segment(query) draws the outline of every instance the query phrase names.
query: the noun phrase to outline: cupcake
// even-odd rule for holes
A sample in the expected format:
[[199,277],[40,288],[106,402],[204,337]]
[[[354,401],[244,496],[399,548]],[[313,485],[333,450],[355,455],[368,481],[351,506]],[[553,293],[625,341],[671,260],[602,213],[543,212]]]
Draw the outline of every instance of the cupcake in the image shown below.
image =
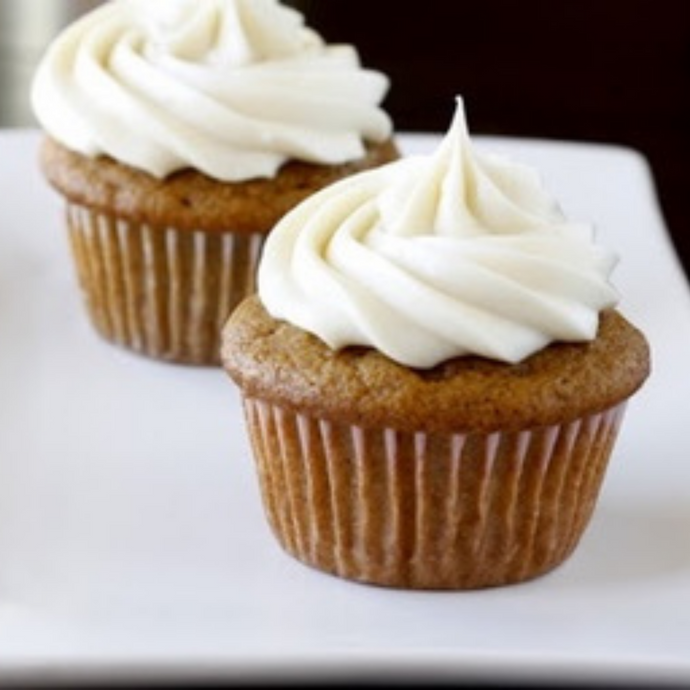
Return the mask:
[[286,211],[317,190],[347,176],[398,158],[390,119],[381,107],[389,82],[383,74],[363,68],[354,46],[330,45],[306,25],[302,14],[273,0],[111,0],[81,18],[54,40],[37,69],[32,90],[33,109],[45,133],[40,162],[48,181],[65,200],[71,250],[90,321],[105,339],[157,359],[206,365],[219,364],[220,330],[231,310],[255,288],[256,264],[267,234]]
[[390,587],[428,589],[475,589],[527,581],[554,569],[571,555],[590,521],[627,403],[650,373],[647,339],[617,310],[618,296],[610,281],[616,255],[596,243],[592,227],[568,220],[532,169],[498,156],[473,151],[461,100],[455,118],[439,148],[430,156],[410,157],[340,181],[319,192],[287,214],[270,235],[259,267],[258,294],[245,299],[223,327],[223,366],[240,389],[267,519],[281,546],[301,562],[344,578]]

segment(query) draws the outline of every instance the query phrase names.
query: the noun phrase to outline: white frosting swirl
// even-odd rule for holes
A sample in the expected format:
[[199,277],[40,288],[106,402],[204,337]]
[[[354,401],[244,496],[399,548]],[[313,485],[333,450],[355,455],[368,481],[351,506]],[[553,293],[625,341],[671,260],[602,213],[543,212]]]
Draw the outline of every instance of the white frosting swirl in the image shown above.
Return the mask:
[[259,269],[259,294],[269,313],[315,334],[334,349],[355,345],[372,346],[401,364],[426,369],[453,357],[472,354],[515,364],[553,341],[588,341],[596,336],[600,310],[616,305],[618,295],[607,280],[617,260],[612,253],[594,244],[592,227],[568,222],[531,168],[472,150],[460,98],[452,127],[436,152],[430,157],[412,157],[345,179],[311,197],[283,218],[269,236]]
[[271,177],[286,160],[294,159],[323,164],[338,164],[363,157],[366,141],[380,142],[391,136],[391,121],[380,106],[390,84],[383,74],[362,68],[355,48],[347,45],[326,45],[320,36],[304,25],[303,15],[273,0],[111,0],[68,27],[50,46],[36,72],[32,92],[33,107],[40,124],[53,138],[88,157],[104,154],[160,177],[190,166],[222,181],[238,181],[258,177]]

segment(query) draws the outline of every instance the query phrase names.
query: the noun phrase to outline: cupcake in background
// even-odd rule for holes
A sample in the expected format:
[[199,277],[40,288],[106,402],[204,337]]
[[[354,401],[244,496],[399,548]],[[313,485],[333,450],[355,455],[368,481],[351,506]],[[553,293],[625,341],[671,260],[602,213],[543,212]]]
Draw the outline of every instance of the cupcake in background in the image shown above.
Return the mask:
[[79,19],[52,42],[36,71],[32,91],[33,109],[46,135],[40,158],[48,182],[65,198],[71,249],[91,321],[103,338],[157,359],[198,364],[219,364],[220,328],[240,299],[255,291],[255,268],[265,237],[283,214],[311,193],[343,177],[397,158],[391,122],[381,105],[390,84],[383,74],[363,68],[353,45],[329,45],[306,25],[302,14],[273,0],[111,0]]
[[473,589],[522,582],[552,570],[571,555],[590,520],[628,401],[650,374],[650,357],[646,338],[615,309],[619,298],[609,280],[617,257],[596,243],[591,227],[569,221],[543,186],[536,171],[503,158],[473,151],[460,100],[453,124],[437,151],[429,156],[407,158],[339,182],[312,196],[283,218],[269,238],[260,264],[258,294],[246,299],[230,317],[223,331],[223,365],[241,391],[267,518],[280,544],[301,562],[348,579],[400,588]]

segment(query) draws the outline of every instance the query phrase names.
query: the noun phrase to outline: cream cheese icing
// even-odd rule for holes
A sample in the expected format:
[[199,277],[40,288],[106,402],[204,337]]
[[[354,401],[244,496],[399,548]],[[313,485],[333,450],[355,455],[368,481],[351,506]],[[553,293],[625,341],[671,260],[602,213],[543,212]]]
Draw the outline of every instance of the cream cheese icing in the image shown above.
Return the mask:
[[455,356],[476,355],[515,364],[555,341],[587,342],[596,336],[600,312],[617,304],[618,296],[609,279],[618,257],[595,242],[593,227],[568,220],[533,169],[499,156],[473,150],[461,98],[449,132],[433,155],[407,158],[345,179],[313,195],[281,220],[267,239],[258,274],[258,294],[271,315],[311,332],[334,349],[357,345],[372,347],[404,365],[427,369]]
[[71,25],[52,42],[38,67],[32,87],[32,106],[42,128],[60,143],[89,157],[104,154],[161,178],[189,166],[219,180],[234,181],[273,176],[285,161],[295,159],[321,164],[339,164],[363,157],[367,142],[380,142],[391,136],[392,123],[380,106],[390,84],[385,74],[363,68],[353,45],[329,45],[307,25],[302,14],[274,0],[110,0]]

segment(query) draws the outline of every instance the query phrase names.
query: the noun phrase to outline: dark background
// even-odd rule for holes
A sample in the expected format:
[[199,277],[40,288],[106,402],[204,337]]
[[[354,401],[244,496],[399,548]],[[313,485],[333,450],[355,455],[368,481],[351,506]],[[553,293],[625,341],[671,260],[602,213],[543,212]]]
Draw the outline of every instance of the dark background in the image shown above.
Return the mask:
[[640,150],[651,163],[664,215],[685,268],[690,273],[690,228],[688,222],[690,159],[690,2],[683,0],[425,0],[421,2],[398,2],[387,0],[308,0],[297,3],[309,22],[327,41],[355,43],[366,66],[385,71],[393,82],[385,105],[399,130],[428,130],[444,132],[449,124],[457,92],[464,96],[473,133],[564,139],[620,144]]

